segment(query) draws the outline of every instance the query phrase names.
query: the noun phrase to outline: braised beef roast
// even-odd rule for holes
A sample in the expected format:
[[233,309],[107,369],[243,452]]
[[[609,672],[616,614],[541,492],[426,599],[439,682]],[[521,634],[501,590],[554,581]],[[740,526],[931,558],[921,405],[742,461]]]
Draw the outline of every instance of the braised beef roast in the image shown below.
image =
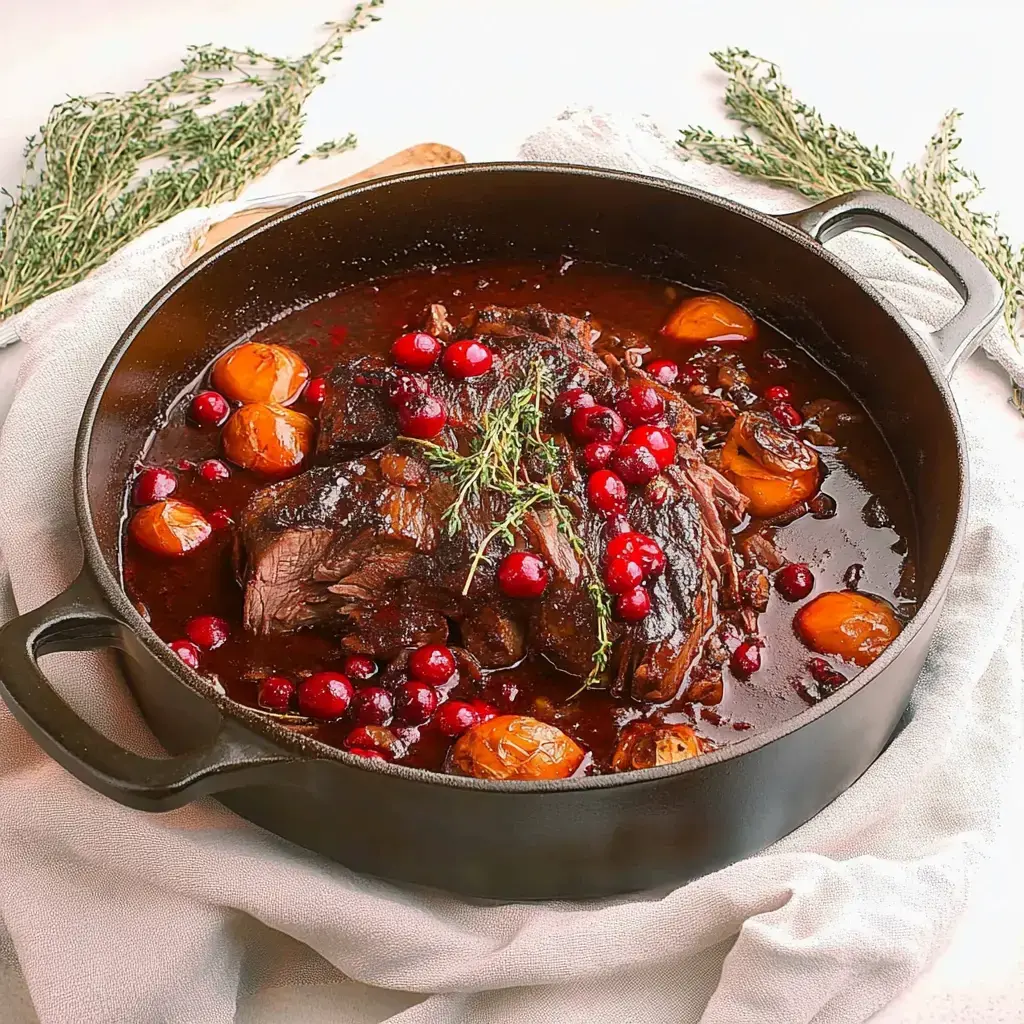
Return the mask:
[[170,405],[126,485],[123,574],[126,591],[158,636],[232,700],[316,740],[367,759],[491,779],[544,780],[654,767],[698,756],[775,725],[841,688],[894,637],[914,608],[913,511],[886,441],[844,385],[795,343],[724,296],[567,258],[426,267],[354,285],[294,311],[224,349],[187,395]]
[[[541,654],[560,670],[582,678],[591,670],[598,618],[579,559],[548,508],[527,514],[516,543],[543,556],[554,575],[540,600],[521,603],[503,596],[495,584],[495,566],[508,547],[495,540],[464,596],[463,589],[473,553],[508,509],[508,498],[493,491],[480,493],[462,512],[462,528],[451,535],[443,516],[456,494],[414,443],[403,441],[389,395],[402,374],[380,357],[370,354],[339,363],[332,372],[321,416],[315,468],[255,493],[240,519],[238,569],[244,588],[244,623],[254,633],[277,633],[326,622],[337,628],[344,648],[386,659],[416,644],[445,641],[454,625],[464,646],[486,669],[513,665],[529,652]],[[715,635],[720,603],[733,608],[744,601],[728,532],[743,519],[746,499],[697,451],[695,410],[675,392],[660,386],[640,370],[601,353],[601,331],[595,323],[533,306],[520,309],[489,306],[453,326],[444,307],[433,303],[424,318],[432,333],[449,338],[485,337],[496,359],[490,372],[459,381],[435,369],[420,375],[448,407],[448,424],[436,441],[465,454],[478,434],[481,415],[511,398],[538,358],[548,367],[556,391],[582,386],[603,403],[635,379],[656,386],[666,403],[667,421],[679,444],[676,462],[644,490],[631,493],[627,517],[634,528],[656,539],[668,557],[666,571],[651,584],[652,613],[637,623],[614,622],[615,657],[607,682],[640,699],[659,702],[675,696],[686,681],[698,699],[711,704],[720,692],[725,647]],[[549,411],[544,430],[558,445],[559,461],[551,480],[579,517],[575,527],[596,566],[607,540],[605,519],[587,508],[586,476]]]

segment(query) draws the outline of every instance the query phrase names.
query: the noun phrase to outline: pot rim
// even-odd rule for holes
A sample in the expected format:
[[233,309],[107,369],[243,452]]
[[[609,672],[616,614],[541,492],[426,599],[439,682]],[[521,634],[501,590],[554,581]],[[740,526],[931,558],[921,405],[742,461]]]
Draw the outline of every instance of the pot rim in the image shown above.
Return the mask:
[[[766,747],[815,722],[872,683],[896,661],[925,624],[940,610],[963,543],[969,499],[969,472],[963,426],[949,384],[932,349],[896,309],[867,279],[808,235],[771,215],[679,182],[630,172],[564,163],[524,162],[480,162],[402,173],[352,185],[312,198],[254,225],[217,246],[176,275],[152,297],[124,331],[100,369],[86,402],[77,434],[73,472],[75,505],[86,564],[108,604],[155,658],[180,681],[217,706],[223,714],[304,759],[330,760],[418,783],[509,794],[564,793],[652,783],[708,769]],[[696,758],[644,770],[542,781],[482,780],[426,770],[358,756],[287,728],[253,709],[230,700],[200,673],[184,665],[137,611],[106,563],[93,524],[87,488],[89,447],[100,402],[122,356],[169,297],[228,252],[246,244],[277,225],[321,207],[411,181],[505,173],[566,175],[619,181],[676,194],[710,204],[788,238],[842,273],[883,309],[919,354],[943,401],[956,437],[959,491],[957,512],[950,542],[930,592],[895,641],[873,663],[829,697],[770,728]]]

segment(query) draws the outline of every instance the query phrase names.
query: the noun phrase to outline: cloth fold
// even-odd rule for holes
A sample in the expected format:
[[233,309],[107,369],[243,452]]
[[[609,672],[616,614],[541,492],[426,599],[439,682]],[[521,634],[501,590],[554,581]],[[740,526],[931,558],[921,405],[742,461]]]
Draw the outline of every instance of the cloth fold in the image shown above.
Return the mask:
[[[1024,583],[1021,458],[1006,453],[1005,410],[993,405],[967,365],[953,383],[967,433],[974,490],[964,552],[903,729],[866,775],[817,817],[764,853],[670,892],[586,903],[494,906],[367,879],[273,837],[207,799],[162,816],[146,816],[98,796],[47,759],[5,711],[0,715],[0,1003],[44,1024],[175,1024],[273,1021],[532,1022],[759,1024],[766,1021],[850,1024],[866,1020],[912,981],[944,943],[991,843],[1018,758],[1022,728],[1021,596]],[[184,213],[131,245],[80,285],[32,306],[14,325],[28,348],[0,445],[0,557],[19,611],[35,607],[67,585],[81,562],[71,491],[71,454],[79,417],[93,378],[116,338],[147,299],[179,268],[198,233],[225,210]],[[695,165],[679,163],[649,128],[577,111],[527,141],[522,157],[601,164],[693,179]],[[958,308],[952,288],[881,239],[850,234],[834,246],[923,330],[938,327]],[[49,656],[45,669],[66,699],[114,738],[136,749],[153,749],[112,666],[100,655]],[[794,209],[794,196],[716,173],[700,184],[765,209]]]

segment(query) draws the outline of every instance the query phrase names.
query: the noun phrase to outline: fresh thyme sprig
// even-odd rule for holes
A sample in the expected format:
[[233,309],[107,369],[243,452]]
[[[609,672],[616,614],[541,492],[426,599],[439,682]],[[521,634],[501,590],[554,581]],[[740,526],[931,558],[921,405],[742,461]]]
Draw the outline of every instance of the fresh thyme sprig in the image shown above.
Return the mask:
[[[467,502],[488,490],[506,496],[511,504],[505,516],[495,523],[474,551],[462,593],[467,595],[479,566],[488,559],[488,547],[499,538],[511,547],[515,542],[515,534],[530,510],[540,505],[553,509],[560,531],[567,539],[583,568],[585,587],[596,609],[598,645],[594,652],[591,670],[580,690],[599,683],[607,668],[612,646],[610,635],[611,599],[583,541],[575,529],[574,515],[563,496],[554,487],[550,475],[558,465],[558,446],[550,439],[545,440],[540,432],[544,403],[554,399],[553,382],[546,364],[538,358],[527,372],[527,383],[513,394],[508,402],[483,414],[481,437],[467,456],[432,442],[405,437],[399,439],[420,445],[432,467],[449,475],[459,492],[444,514],[450,536],[462,530],[462,512]],[[522,460],[528,451],[547,475],[545,482],[531,480]]]
[[891,154],[861,142],[855,134],[827,122],[816,109],[799,100],[783,82],[777,66],[742,49],[732,48],[710,55],[728,78],[724,100],[730,118],[759,135],[721,136],[697,126],[682,131],[679,144],[686,152],[745,174],[792,188],[813,199],[823,199],[854,189],[872,189],[898,197],[930,215],[973,250],[1000,282],[1006,295],[1005,320],[1013,342],[1019,347],[1018,318],[1024,296],[1024,247],[1015,247],[999,227],[996,217],[971,208],[983,190],[976,175],[957,161],[954,154],[960,143],[956,128],[961,115],[956,109],[946,114],[928,145],[920,163],[906,168],[899,177],[893,171]]
[[[204,46],[192,48],[179,69],[128,94],[72,98],[54,107],[38,134],[28,141],[23,182],[14,192],[0,189],[9,202],[0,206],[0,320],[45,295],[79,281],[129,241],[184,209],[234,198],[250,183],[294,151],[300,139],[303,102],[323,79],[323,67],[337,59],[347,36],[379,18],[374,12],[384,0],[364,0],[346,21],[330,23],[323,43],[301,58],[289,60],[254,51]],[[230,106],[213,106],[234,99]]]
[[302,164],[311,159],[325,159],[331,156],[346,152],[356,148],[357,140],[354,134],[350,133],[342,139],[327,141],[319,145],[313,150],[302,155],[297,163]]
[[498,408],[485,411],[481,420],[481,437],[475,441],[469,454],[463,455],[428,441],[406,438],[426,449],[433,467],[446,470],[459,493],[445,512],[444,519],[449,535],[453,536],[463,528],[462,512],[468,500],[486,490],[501,490],[508,494],[518,486],[524,452],[528,448],[534,451],[547,470],[553,470],[557,464],[557,448],[551,440],[544,441],[539,433],[542,416],[542,400],[550,401],[553,396],[550,374],[543,360],[536,360],[530,368],[527,383]]

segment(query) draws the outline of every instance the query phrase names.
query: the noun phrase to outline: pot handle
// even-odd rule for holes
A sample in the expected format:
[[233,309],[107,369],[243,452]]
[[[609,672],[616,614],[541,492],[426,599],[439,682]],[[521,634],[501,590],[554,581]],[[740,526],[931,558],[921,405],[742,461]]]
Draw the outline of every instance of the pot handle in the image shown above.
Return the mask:
[[948,323],[931,334],[931,343],[947,376],[951,376],[961,360],[972,353],[991,328],[1002,311],[1004,298],[1000,285],[983,263],[968,247],[930,217],[897,198],[878,192],[865,190],[848,193],[777,218],[823,243],[849,230],[864,227],[873,229],[902,244],[926,261],[952,285],[964,301],[963,307]]
[[[164,758],[140,756],[124,749],[88,725],[53,689],[38,665],[38,656],[52,652],[91,650],[113,647],[135,656],[144,647],[126,642],[131,630],[106,607],[84,569],[68,589],[40,607],[7,623],[0,631],[0,696],[23,726],[53,759],[90,787],[126,805],[151,812],[174,809],[199,796],[255,782],[269,767],[294,759],[226,719],[207,746],[179,755]],[[154,659],[154,669],[168,670]]]

